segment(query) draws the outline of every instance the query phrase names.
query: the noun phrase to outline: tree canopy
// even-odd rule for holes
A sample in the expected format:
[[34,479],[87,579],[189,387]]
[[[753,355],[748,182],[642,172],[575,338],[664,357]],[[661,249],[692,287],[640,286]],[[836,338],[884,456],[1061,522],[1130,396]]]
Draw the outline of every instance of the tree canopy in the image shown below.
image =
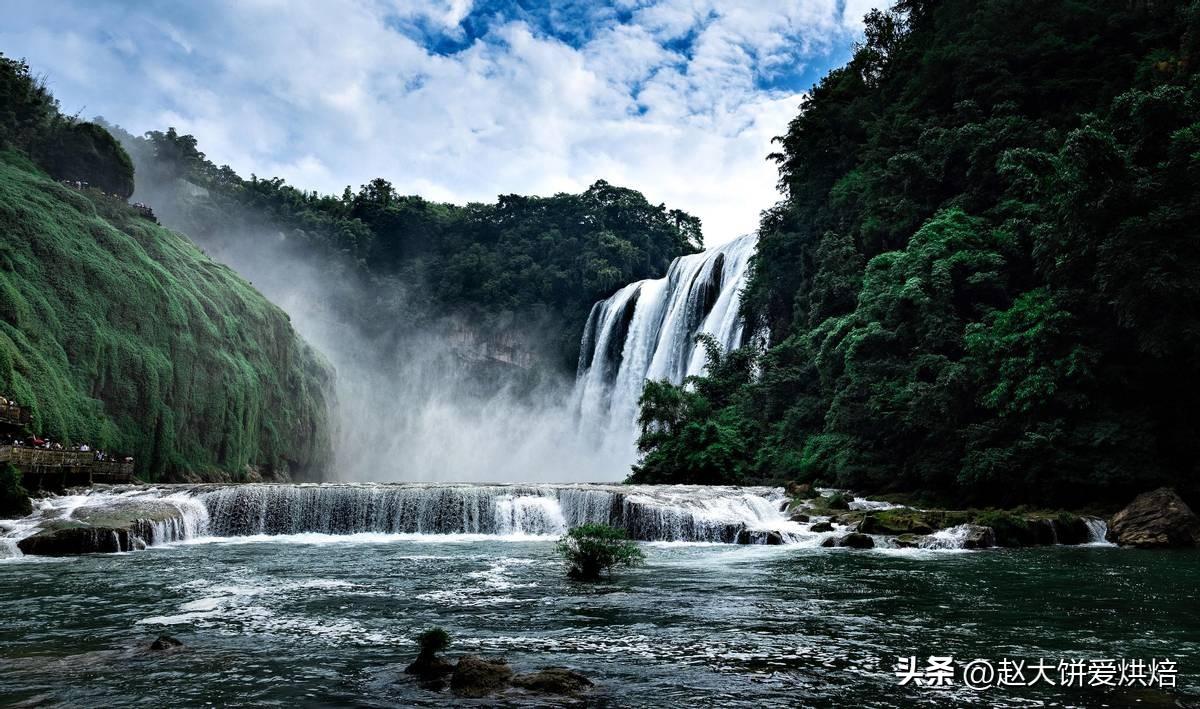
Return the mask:
[[83,182],[102,191],[126,199],[134,192],[133,165],[128,155],[112,135],[101,126],[61,114],[57,100],[50,93],[42,79],[33,75],[28,64],[22,60],[9,59],[0,54],[0,147],[18,150],[28,155],[43,169],[56,179]]
[[643,395],[640,480],[724,482],[810,480],[867,491],[910,490],[963,503],[1079,503],[1116,500],[1165,482],[1196,495],[1200,396],[1200,183],[1199,2],[905,1],[867,16],[865,39],[847,65],[832,71],[808,94],[775,153],[784,198],[765,214],[743,314],[770,332],[770,349],[714,357],[705,378],[680,387],[652,382]]
[[408,288],[406,320],[452,311],[490,322],[511,314],[544,324],[564,369],[576,362],[580,328],[591,305],[630,281],[662,275],[673,258],[700,250],[703,238],[699,218],[648,201],[641,193],[600,180],[579,194],[562,193],[547,197],[502,195],[493,203],[447,204],[399,193],[388,179],[374,178],[355,191],[348,185],[340,195],[324,195],[290,186],[281,178],[240,177],[229,166],[215,166],[200,149],[195,138],[172,129],[136,137],[110,125],[129,149],[138,168],[140,192],[162,217],[205,246],[229,238],[248,239],[283,232],[293,248],[338,264],[345,274],[366,286],[360,290],[383,294],[371,304],[355,303],[341,308],[346,317],[369,324],[399,316],[386,294]]

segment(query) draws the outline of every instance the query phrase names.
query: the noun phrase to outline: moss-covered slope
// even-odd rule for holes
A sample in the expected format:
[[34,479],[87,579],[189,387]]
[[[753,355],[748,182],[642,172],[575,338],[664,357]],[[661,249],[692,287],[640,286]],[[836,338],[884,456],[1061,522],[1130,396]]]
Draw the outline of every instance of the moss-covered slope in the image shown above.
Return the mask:
[[17,153],[0,151],[0,390],[32,408],[34,429],[60,440],[82,442],[136,456],[138,475],[150,479],[223,471],[238,477],[250,466],[312,479],[322,474],[329,453],[328,402],[332,373],[319,355],[298,338],[285,315],[229,269],[206,258],[190,241],[141,217],[118,200],[58,184]]

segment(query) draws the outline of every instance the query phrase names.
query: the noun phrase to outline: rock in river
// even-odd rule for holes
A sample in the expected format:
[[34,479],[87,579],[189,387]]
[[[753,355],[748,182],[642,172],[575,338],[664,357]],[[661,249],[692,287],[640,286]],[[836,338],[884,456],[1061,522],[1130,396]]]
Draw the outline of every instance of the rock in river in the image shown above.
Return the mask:
[[451,689],[457,695],[470,698],[481,698],[505,690],[509,685],[514,672],[503,659],[484,659],[470,654],[459,659],[451,679]]
[[533,673],[518,675],[511,680],[514,686],[533,691],[548,694],[568,695],[579,693],[593,686],[592,682],[586,677],[581,674],[565,668],[557,667],[549,667]]
[[1107,539],[1120,545],[1145,548],[1190,547],[1200,546],[1200,519],[1172,488],[1163,487],[1140,495],[1125,508],[1112,517],[1108,526]]
[[869,536],[859,533],[851,533],[839,538],[829,537],[822,542],[821,546],[826,547],[846,547],[860,549],[870,549],[875,547],[874,540]]
[[967,549],[979,549],[992,547],[996,545],[995,533],[991,527],[971,524],[965,526],[962,544],[962,548]]
[[149,650],[160,652],[176,650],[183,647],[183,643],[177,639],[169,635],[164,634],[159,636],[156,640],[151,643]]
[[167,500],[148,498],[114,498],[101,505],[85,505],[75,509],[69,518],[52,519],[42,525],[39,531],[19,541],[17,546],[25,555],[61,556],[132,551],[149,543],[169,540],[156,538],[157,530],[184,526],[181,510]]

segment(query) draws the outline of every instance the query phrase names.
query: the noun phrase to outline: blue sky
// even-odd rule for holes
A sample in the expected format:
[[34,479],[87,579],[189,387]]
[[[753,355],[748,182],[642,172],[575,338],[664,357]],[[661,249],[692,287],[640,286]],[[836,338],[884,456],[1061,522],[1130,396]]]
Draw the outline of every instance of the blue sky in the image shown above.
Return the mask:
[[0,33],[0,52],[26,59],[45,76],[67,113],[105,117],[136,133],[172,126],[197,136],[208,157],[245,175],[280,176],[300,187],[332,192],[384,175],[401,191],[449,201],[492,200],[499,193],[546,194],[580,190],[599,178],[641,190],[651,199],[701,216],[708,244],[720,243],[755,228],[759,212],[775,201],[775,170],[764,158],[794,113],[802,95],[825,71],[846,61],[873,0],[624,0],[542,3],[529,0],[346,0],[298,3],[269,0],[191,3],[100,0],[8,1]]

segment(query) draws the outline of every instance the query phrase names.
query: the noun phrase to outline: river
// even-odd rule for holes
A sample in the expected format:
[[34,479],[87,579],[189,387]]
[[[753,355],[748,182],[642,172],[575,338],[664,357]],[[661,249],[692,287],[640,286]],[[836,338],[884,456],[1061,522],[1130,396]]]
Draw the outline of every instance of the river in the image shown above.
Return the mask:
[[[893,667],[900,656],[948,655],[957,659],[1172,658],[1180,667],[1176,692],[1196,701],[1200,648],[1200,554],[1138,551],[1098,545],[974,551],[930,549],[826,549],[799,542],[776,546],[686,542],[646,542],[646,564],[594,585],[567,581],[551,535],[506,531],[488,534],[385,532],[251,534],[230,537],[205,534],[128,553],[52,559],[28,556],[0,561],[0,703],[69,706],[169,705],[444,706],[454,697],[422,688],[401,672],[415,654],[415,634],[439,625],[454,639],[448,654],[504,655],[519,673],[553,665],[573,667],[596,681],[588,706],[856,706],[895,707],[957,705],[1123,706],[1135,699],[1166,700],[1160,692],[1108,694],[1082,688],[1010,687],[981,690],[901,686]],[[146,648],[162,632],[185,643],[177,652],[155,653]],[[560,706],[561,701],[511,695],[510,704]]]

